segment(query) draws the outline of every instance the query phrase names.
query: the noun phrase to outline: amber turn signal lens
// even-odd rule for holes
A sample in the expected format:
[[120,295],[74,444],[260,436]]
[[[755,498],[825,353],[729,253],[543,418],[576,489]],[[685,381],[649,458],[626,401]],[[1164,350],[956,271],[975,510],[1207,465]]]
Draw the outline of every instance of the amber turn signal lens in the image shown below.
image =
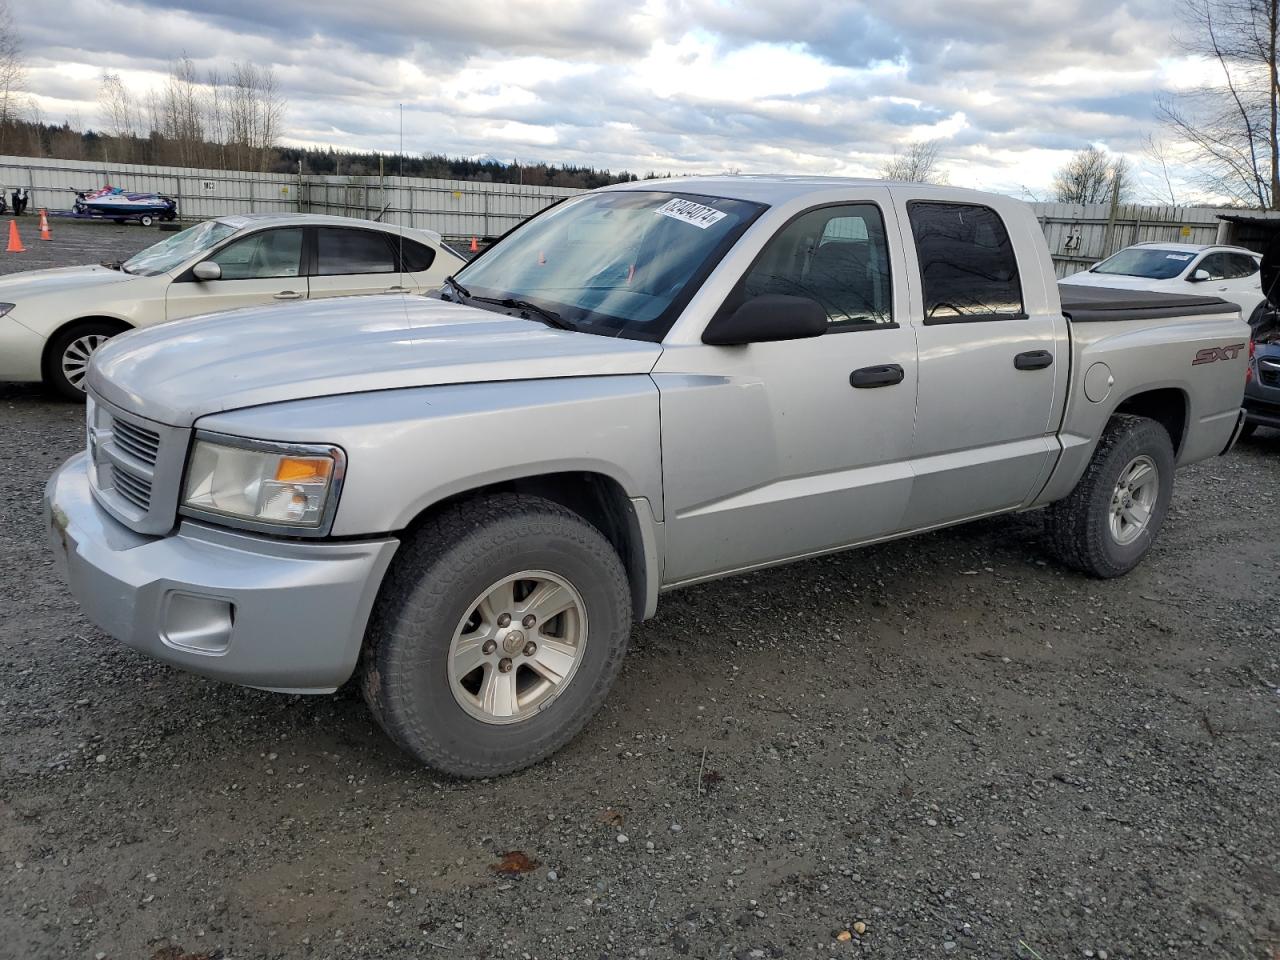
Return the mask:
[[306,458],[282,457],[278,463],[275,479],[277,482],[292,483],[323,483],[328,479],[332,466],[332,460],[325,458]]

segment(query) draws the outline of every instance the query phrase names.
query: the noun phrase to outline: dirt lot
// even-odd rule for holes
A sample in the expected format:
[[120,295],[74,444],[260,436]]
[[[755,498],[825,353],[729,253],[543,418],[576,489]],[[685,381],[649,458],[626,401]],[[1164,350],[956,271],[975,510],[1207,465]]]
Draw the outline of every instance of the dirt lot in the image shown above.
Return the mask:
[[[82,410],[27,386],[0,385],[0,957],[143,958],[705,957],[1280,958],[1280,549],[1280,434],[1263,432],[1231,455],[1181,472],[1171,515],[1153,555],[1129,578],[1100,583],[1062,572],[1041,551],[1037,516],[1004,519],[688,590],[668,597],[657,619],[637,629],[629,662],[603,713],[554,761],[498,782],[456,783],[414,767],[383,738],[353,695],[301,699],[222,686],[158,666],[106,639],[82,619],[54,573],[38,513],[42,483],[53,467],[83,444]],[[117,258],[157,235],[138,227],[54,227],[58,238],[38,255],[63,262]],[[537,863],[526,874],[493,869],[511,851]],[[0,268],[36,265],[11,255]]]

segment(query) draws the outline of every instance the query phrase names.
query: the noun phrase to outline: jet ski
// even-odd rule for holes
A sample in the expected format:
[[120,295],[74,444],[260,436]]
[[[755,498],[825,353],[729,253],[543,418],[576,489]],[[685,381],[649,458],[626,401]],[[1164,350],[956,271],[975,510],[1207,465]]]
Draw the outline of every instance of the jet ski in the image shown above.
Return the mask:
[[154,220],[173,221],[177,215],[177,205],[173,199],[159,194],[129,192],[117,187],[106,186],[97,191],[76,191],[74,211],[77,215],[121,221],[136,220],[148,227]]

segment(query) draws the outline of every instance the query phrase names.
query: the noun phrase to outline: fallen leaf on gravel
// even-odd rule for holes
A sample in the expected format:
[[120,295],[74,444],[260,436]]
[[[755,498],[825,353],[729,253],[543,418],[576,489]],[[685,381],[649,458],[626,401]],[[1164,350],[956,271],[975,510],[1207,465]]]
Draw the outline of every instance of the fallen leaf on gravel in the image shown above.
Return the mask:
[[704,791],[708,793],[717,786],[725,779],[723,775],[715,770],[708,770],[703,775],[702,780]]
[[607,808],[597,816],[597,822],[608,825],[614,828],[619,828],[623,825],[625,817],[622,813],[612,808]]
[[490,869],[496,873],[505,876],[516,876],[530,872],[538,867],[538,863],[532,860],[523,851],[510,851],[502,855],[500,862],[491,865]]

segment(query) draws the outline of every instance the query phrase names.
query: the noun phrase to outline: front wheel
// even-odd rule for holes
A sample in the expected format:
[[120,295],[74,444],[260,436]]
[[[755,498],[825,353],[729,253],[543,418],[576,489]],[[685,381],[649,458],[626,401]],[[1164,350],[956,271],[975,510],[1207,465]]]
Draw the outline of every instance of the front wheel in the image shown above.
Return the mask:
[[1086,471],[1068,497],[1048,507],[1047,528],[1051,550],[1066,565],[1098,578],[1116,577],[1131,571],[1148,552],[1166,517],[1173,491],[1174,453],[1170,436],[1162,425],[1147,418],[1124,414],[1115,416],[1106,427]]
[[547,757],[574,737],[601,705],[621,665],[630,634],[630,596],[625,571],[615,549],[596,527],[562,506],[542,498],[510,494],[463,502],[428,521],[404,544],[385,581],[370,622],[361,667],[362,690],[372,712],[392,740],[418,760],[457,777],[484,777],[513,772]]
[[121,331],[119,325],[98,321],[88,321],[71,326],[55,336],[50,343],[46,355],[44,374],[46,384],[64,398],[83,401],[89,363],[93,355],[106,341]]

